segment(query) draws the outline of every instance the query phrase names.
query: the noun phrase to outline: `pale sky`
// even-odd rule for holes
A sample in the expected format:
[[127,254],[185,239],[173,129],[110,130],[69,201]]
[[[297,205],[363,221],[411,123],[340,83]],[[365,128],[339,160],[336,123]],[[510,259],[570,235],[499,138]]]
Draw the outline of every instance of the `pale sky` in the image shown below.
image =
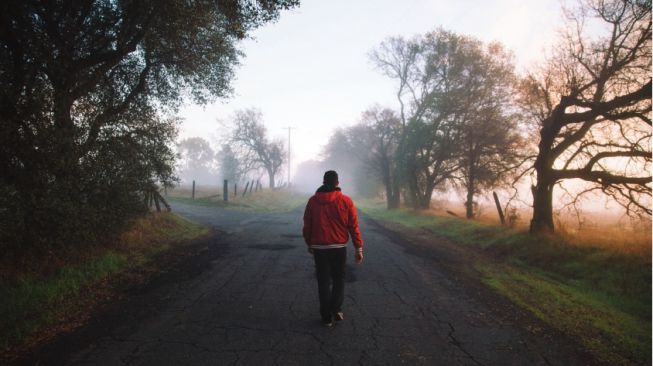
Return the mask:
[[219,133],[218,119],[228,120],[235,110],[254,107],[261,109],[270,136],[287,141],[287,127],[293,127],[291,141],[292,174],[299,162],[320,158],[320,153],[334,129],[355,124],[364,110],[375,104],[397,109],[396,82],[381,74],[369,61],[368,53],[389,36],[410,37],[428,32],[440,27],[457,33],[476,37],[485,42],[499,41],[514,52],[518,70],[524,70],[541,59],[545,51],[554,41],[562,20],[560,0],[403,0],[329,1],[303,0],[300,8],[282,13],[278,23],[265,25],[252,34],[255,39],[244,41],[241,46],[245,56],[233,82],[234,94],[232,98],[204,106],[188,105],[181,109],[180,116],[185,119],[180,129],[180,139],[196,136],[207,138],[213,145]]

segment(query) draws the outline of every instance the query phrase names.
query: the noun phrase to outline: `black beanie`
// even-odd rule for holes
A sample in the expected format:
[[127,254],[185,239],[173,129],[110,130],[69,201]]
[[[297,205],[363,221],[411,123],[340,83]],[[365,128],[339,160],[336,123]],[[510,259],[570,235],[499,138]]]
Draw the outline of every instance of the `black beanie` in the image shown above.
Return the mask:
[[323,184],[334,187],[338,184],[338,176],[337,172],[333,170],[329,170],[324,173],[323,182]]

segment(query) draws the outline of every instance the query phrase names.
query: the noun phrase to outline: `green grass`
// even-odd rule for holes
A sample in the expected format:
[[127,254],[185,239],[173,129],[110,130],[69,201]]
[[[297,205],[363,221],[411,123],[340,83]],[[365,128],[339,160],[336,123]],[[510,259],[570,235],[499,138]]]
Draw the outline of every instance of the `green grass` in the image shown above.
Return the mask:
[[56,270],[51,273],[22,273],[18,267],[9,275],[5,275],[0,287],[0,354],[12,347],[19,347],[38,335],[40,331],[60,321],[64,314],[76,306],[78,296],[93,296],[93,286],[108,279],[113,275],[144,265],[157,254],[179,244],[208,234],[209,229],[173,214],[166,213],[147,217],[134,223],[131,229],[123,234],[120,241],[106,250],[99,249],[91,250],[92,254],[84,258],[67,259],[57,258],[63,264]]
[[605,302],[606,297],[591,289],[571,285],[549,278],[544,274],[533,271],[507,266],[479,265],[475,267],[484,274],[484,282],[542,320],[577,340],[588,350],[600,359],[613,365],[650,364],[650,355],[651,335],[650,320],[643,319],[617,306],[611,301]]
[[465,246],[491,259],[475,264],[484,276],[483,281],[497,291],[528,310],[547,323],[576,339],[600,359],[613,364],[651,364],[651,259],[649,254],[635,254],[611,249],[603,245],[575,245],[570,239],[554,235],[534,237],[523,231],[451,217],[443,217],[405,210],[387,210],[377,205],[362,203],[362,211],[376,219],[394,222],[410,228],[423,230]]
[[51,277],[45,278],[34,276],[21,277],[11,284],[4,284],[0,289],[0,296],[3,300],[0,304],[0,346],[5,350],[12,343],[20,343],[47,324],[55,323],[56,305],[73,296],[77,295],[80,289],[89,284],[103,279],[112,274],[120,271],[127,265],[127,261],[123,256],[110,252],[101,257],[88,262],[82,265],[64,267]]
[[399,223],[408,227],[426,230],[451,239],[463,244],[484,248],[490,247],[496,244],[515,240],[514,232],[507,228],[454,218],[428,215],[414,211],[399,209],[401,210],[389,210],[368,203],[364,203],[358,206],[364,212],[375,218]]

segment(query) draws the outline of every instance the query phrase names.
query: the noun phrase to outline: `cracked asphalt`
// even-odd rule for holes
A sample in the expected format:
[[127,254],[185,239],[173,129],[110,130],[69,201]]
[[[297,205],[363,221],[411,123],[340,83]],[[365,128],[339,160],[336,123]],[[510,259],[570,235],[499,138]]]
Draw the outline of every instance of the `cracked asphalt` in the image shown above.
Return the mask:
[[266,214],[178,204],[172,204],[175,212],[215,228],[220,232],[188,265],[165,276],[153,285],[130,294],[131,303],[113,310],[113,315],[91,324],[95,338],[81,343],[71,342],[63,361],[70,365],[422,365],[563,365],[587,363],[564,338],[545,338],[529,332],[484,301],[483,295],[464,287],[451,273],[441,269],[427,256],[411,254],[381,227],[361,216],[361,227],[365,244],[365,260],[362,266],[353,264],[353,249],[349,246],[344,308],[345,319],[332,328],[323,327],[319,320],[317,289],[312,258],[307,252],[301,236],[301,210],[285,213]]

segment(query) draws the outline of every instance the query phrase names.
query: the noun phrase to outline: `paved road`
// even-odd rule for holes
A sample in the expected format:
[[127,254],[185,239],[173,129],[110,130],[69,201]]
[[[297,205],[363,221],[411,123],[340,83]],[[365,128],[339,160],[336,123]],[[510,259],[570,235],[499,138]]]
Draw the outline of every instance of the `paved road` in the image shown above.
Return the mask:
[[353,250],[349,249],[345,304],[345,320],[333,328],[324,328],[319,321],[317,290],[312,259],[306,251],[301,235],[301,211],[281,214],[255,214],[211,208],[175,204],[173,208],[176,212],[220,230],[219,238],[209,243],[202,255],[206,258],[170,282],[131,295],[140,299],[141,311],[126,312],[123,318],[104,325],[107,332],[89,346],[66,357],[69,365],[382,365],[525,365],[578,364],[583,363],[564,342],[540,339],[494,313],[490,306],[452,279],[427,258],[410,254],[387,235],[383,229],[362,218],[361,225],[367,251],[363,266],[353,265]]

